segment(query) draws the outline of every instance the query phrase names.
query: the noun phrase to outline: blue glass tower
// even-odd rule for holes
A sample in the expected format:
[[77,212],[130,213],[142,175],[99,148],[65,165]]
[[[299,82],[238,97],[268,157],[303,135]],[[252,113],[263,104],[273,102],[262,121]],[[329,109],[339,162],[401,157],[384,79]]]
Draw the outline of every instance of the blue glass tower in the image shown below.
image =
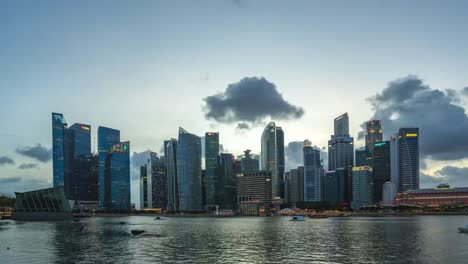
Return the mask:
[[74,149],[73,153],[75,158],[79,156],[83,156],[90,157],[91,155],[91,127],[90,125],[75,123],[68,129],[72,131],[73,131],[73,135],[74,139],[73,141],[74,145]]
[[179,194],[177,172],[177,139],[164,140],[164,148],[165,160],[167,176],[167,210],[171,212],[175,212],[179,210]]
[[99,205],[101,208],[104,207],[105,182],[105,171],[106,159],[107,155],[111,150],[114,145],[120,143],[120,132],[121,131],[105,127],[98,127],[98,147],[99,169]]
[[56,187],[64,184],[65,173],[64,162],[64,138],[65,132],[67,128],[67,124],[62,114],[56,113],[52,113],[52,134],[53,166],[53,186]]
[[217,165],[217,161],[219,153],[219,133],[207,132],[205,135],[205,174],[206,202],[207,206],[218,205],[217,194],[220,190],[217,188],[218,180],[219,180],[216,173]]
[[324,173],[320,158],[320,150],[313,147],[306,141],[304,148],[303,146],[304,168],[304,201],[321,201],[321,188],[322,188],[321,184],[323,173]]
[[131,209],[130,198],[130,144],[128,141],[113,145],[110,151],[109,151],[105,160],[105,167],[104,204],[107,210],[127,211]]
[[181,211],[194,211],[202,209],[202,197],[201,174],[201,138],[193,134],[191,134],[182,128],[179,128],[179,135],[177,147],[177,169],[179,193],[179,206]]

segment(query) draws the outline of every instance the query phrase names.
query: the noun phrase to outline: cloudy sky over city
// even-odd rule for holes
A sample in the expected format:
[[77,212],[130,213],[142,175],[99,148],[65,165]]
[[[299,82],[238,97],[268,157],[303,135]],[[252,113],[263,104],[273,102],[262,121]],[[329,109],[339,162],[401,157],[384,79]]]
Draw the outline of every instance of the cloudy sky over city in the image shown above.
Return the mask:
[[[257,1],[246,0],[224,1],[12,1],[0,1],[0,117],[0,193],[37,189],[52,186],[51,135],[51,112],[63,113],[68,124],[83,123],[92,125],[94,152],[98,125],[121,129],[121,140],[130,140],[132,152],[160,151],[164,139],[176,138],[179,125],[190,132],[201,136],[207,131],[219,131],[224,150],[239,156],[245,148],[259,154],[261,133],[267,122],[274,120],[285,132],[287,166],[291,167],[301,163],[302,140],[307,139],[320,148],[325,147],[333,129],[333,119],[345,112],[349,113],[351,135],[355,138],[356,146],[363,146],[361,124],[370,118],[382,119],[385,138],[405,126],[420,127],[421,187],[430,187],[440,182],[448,182],[454,186],[468,186],[468,75],[468,34],[466,30],[468,1]],[[137,199],[137,182],[133,181],[133,202]],[[140,159],[136,153],[132,159],[135,169]]]

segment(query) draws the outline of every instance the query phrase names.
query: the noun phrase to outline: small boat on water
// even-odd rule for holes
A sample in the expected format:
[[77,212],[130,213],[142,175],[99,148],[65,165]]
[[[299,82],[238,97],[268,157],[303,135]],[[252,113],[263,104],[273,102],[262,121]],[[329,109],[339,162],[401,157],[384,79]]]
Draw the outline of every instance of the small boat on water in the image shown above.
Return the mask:
[[306,221],[305,217],[302,215],[296,215],[298,216],[294,216],[289,220],[292,221]]
[[131,233],[134,235],[139,235],[145,232],[145,230],[139,229],[135,229],[131,230]]
[[468,225],[464,226],[466,227],[459,227],[458,229],[460,233],[468,233]]
[[158,216],[153,219],[155,220],[164,220],[167,219],[161,216]]

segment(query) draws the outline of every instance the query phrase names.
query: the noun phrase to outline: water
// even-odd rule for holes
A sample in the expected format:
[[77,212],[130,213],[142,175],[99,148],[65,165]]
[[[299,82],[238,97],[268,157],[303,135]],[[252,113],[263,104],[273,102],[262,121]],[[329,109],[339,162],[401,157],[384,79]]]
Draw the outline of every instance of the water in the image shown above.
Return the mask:
[[[227,218],[168,218],[159,222],[152,217],[132,216],[130,217],[99,217],[84,219],[80,222],[40,222],[14,223],[0,226],[0,263],[177,263],[464,263],[468,258],[468,234],[457,233],[457,227],[468,224],[468,216],[434,216],[406,217],[309,219],[304,222],[291,222],[288,217],[271,217],[263,218],[249,217]],[[130,231],[137,228],[148,231],[140,236],[131,236]],[[127,222],[123,226],[120,221]]]

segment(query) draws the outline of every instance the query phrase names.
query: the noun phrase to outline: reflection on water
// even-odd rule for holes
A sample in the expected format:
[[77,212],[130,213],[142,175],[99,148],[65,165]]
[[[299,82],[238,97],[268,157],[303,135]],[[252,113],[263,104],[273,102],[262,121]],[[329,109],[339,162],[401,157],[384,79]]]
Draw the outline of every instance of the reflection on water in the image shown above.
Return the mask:
[[[14,223],[0,225],[0,249],[1,263],[93,263],[98,262],[117,263],[153,263],[157,262],[198,263],[307,263],[315,262],[328,263],[460,263],[468,258],[468,235],[457,233],[456,227],[465,225],[468,221],[468,217],[464,216],[361,218],[310,219],[305,222],[293,222],[284,217],[256,218],[169,218],[163,221],[153,220],[153,217],[131,216],[133,217],[100,217],[85,219],[79,222]],[[146,230],[142,235],[135,236],[131,235],[131,230],[136,228]]]

